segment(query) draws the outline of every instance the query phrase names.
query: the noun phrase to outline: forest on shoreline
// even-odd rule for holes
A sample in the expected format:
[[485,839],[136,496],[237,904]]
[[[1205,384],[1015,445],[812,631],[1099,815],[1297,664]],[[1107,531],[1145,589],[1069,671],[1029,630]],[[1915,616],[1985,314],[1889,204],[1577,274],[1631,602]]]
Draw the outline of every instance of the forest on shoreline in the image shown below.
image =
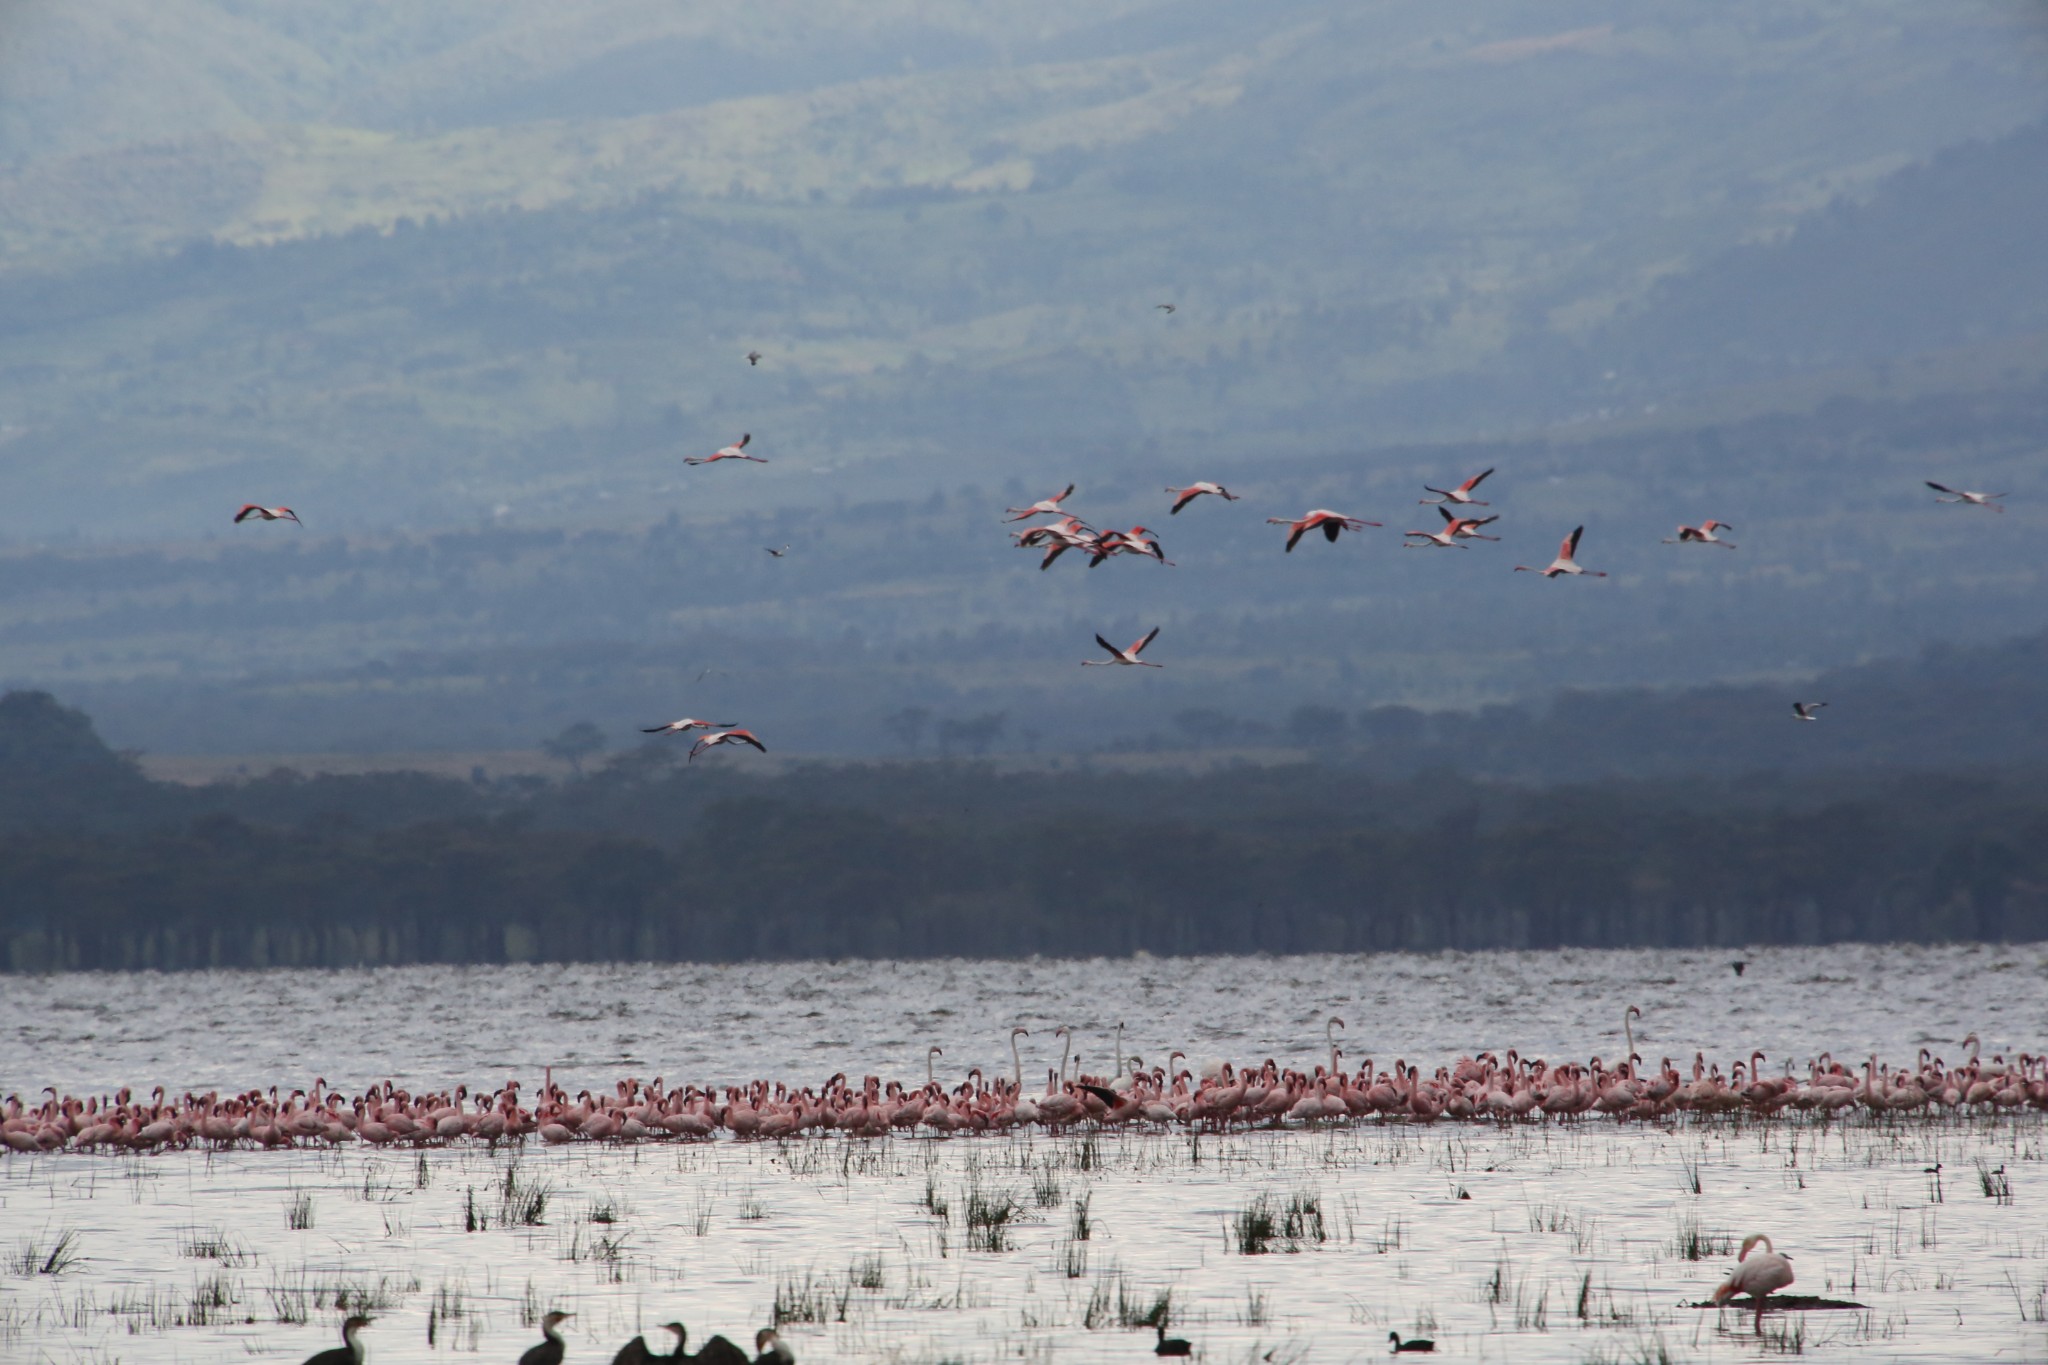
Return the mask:
[[1091,770],[1001,774],[974,762],[814,766],[760,778],[649,746],[566,782],[470,783],[412,773],[310,778],[288,771],[200,788],[154,783],[100,741],[87,718],[43,693],[13,692],[0,699],[0,965],[12,971],[596,960],[719,961],[798,958],[1162,954],[2048,939],[2048,798],[2033,771],[1859,774],[1533,787],[1439,775],[1389,781],[1324,763],[1245,767],[1184,775]]

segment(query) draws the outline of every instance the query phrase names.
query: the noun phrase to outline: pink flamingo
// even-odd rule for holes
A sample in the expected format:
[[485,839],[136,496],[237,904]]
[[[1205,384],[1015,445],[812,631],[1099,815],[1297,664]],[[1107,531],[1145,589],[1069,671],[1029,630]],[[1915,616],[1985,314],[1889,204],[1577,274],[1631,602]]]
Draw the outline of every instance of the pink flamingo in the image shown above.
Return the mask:
[[1112,656],[1109,660],[1082,660],[1083,666],[1146,666],[1158,668],[1164,665],[1142,660],[1138,657],[1157,635],[1160,628],[1156,626],[1127,649],[1119,649],[1111,644],[1098,633],[1095,637],[1098,644]]
[[1735,544],[1722,539],[1718,536],[1717,531],[1734,529],[1730,524],[1709,518],[1697,527],[1681,525],[1675,538],[1664,538],[1662,544],[1709,544],[1731,549],[1737,548]]
[[[1767,1296],[1794,1283],[1795,1276],[1788,1256],[1776,1252],[1769,1236],[1755,1232],[1744,1239],[1739,1256],[1737,1269],[1713,1292],[1712,1299],[1718,1306],[1738,1294],[1749,1293],[1755,1306],[1757,1333],[1761,1332],[1761,1318]],[[1751,1251],[1760,1241],[1766,1250],[1751,1261]]]
[[744,433],[738,442],[723,447],[708,457],[685,457],[685,465],[694,466],[735,459],[764,463],[769,462],[761,457],[755,457],[744,452],[751,439],[750,433]]
[[1060,504],[1074,493],[1076,485],[1071,482],[1065,489],[1056,495],[1039,500],[1023,508],[1008,508],[1004,510],[1017,515],[1007,517],[1006,521],[1020,521],[1035,515],[1062,515]]
[[1175,495],[1175,500],[1170,509],[1169,515],[1175,515],[1197,497],[1205,495],[1215,495],[1231,501],[1239,500],[1238,496],[1231,493],[1221,485],[1210,481],[1199,481],[1184,488],[1166,488],[1165,492]]
[[1475,499],[1470,494],[1495,470],[1490,467],[1479,474],[1468,479],[1455,488],[1447,490],[1425,485],[1426,491],[1439,494],[1439,498],[1417,500],[1423,505],[1440,505],[1444,503],[1484,506],[1491,505]]
[[704,720],[686,717],[659,726],[643,728],[642,732],[649,734],[684,734],[697,729],[705,730],[730,728],[733,723],[721,722],[711,722]]
[[1268,524],[1288,525],[1290,530],[1285,549],[1289,554],[1307,531],[1320,528],[1327,540],[1334,543],[1342,530],[1356,532],[1368,526],[1378,527],[1383,524],[1347,516],[1325,509],[1314,509],[1296,521],[1281,517],[1267,517]]
[[688,756],[691,761],[702,752],[710,748],[731,743],[742,743],[750,745],[763,753],[767,752],[764,744],[747,729],[731,729],[702,737],[694,743]]
[[1549,580],[1562,575],[1585,575],[1599,577],[1609,576],[1604,572],[1588,570],[1577,564],[1574,558],[1584,527],[1580,526],[1568,535],[1562,543],[1558,555],[1549,566],[1541,569],[1519,565],[1515,566],[1515,571],[1537,572]]
[[2007,493],[1987,493],[1955,489],[1932,481],[1925,481],[1927,487],[1947,496],[1935,499],[1940,503],[1964,504],[1988,508],[2001,513],[2005,508],[1994,500],[2006,497]]
[[264,521],[289,520],[302,527],[303,523],[290,506],[265,507],[254,504],[244,504],[232,519],[234,524],[239,524],[253,517]]

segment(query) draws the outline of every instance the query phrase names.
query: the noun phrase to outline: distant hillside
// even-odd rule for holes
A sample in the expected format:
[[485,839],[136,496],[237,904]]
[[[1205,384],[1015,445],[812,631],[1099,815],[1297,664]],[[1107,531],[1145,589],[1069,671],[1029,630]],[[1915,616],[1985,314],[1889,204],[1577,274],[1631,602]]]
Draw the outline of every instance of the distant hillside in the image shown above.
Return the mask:
[[[2048,938],[2048,810],[2036,768],[2014,775],[1728,785],[1692,779],[1519,789],[1443,775],[1392,784],[1329,766],[1245,768],[1198,777],[1071,771],[1002,777],[971,764],[811,767],[764,781],[716,760],[679,768],[674,748],[646,748],[567,785],[444,781],[403,774],[307,780],[288,772],[205,789],[140,785],[112,755],[57,771],[0,767],[0,971],[553,960],[734,960],[802,957],[1343,951]],[[0,698],[0,749],[90,750],[90,727],[45,696]]]
[[[1282,443],[1332,451],[1652,407],[1726,378],[1727,325],[1694,337],[1682,277],[1866,195],[1898,167],[2048,115],[2037,24],[2006,6],[1763,0],[1657,12],[1604,0],[1524,5],[1139,3],[1002,8],[810,1],[772,16],[640,0],[585,6],[339,4],[316,12],[222,3],[117,4],[16,15],[0,58],[0,440],[10,472],[0,534],[40,537],[73,519],[101,538],[185,536],[205,502],[258,483],[315,499],[352,530],[559,505],[662,483],[680,443],[773,433],[772,497],[818,501],[850,472],[905,488],[913,469],[988,481],[1073,450],[1099,468],[1167,449],[1208,460]],[[1951,251],[1971,288],[1899,326],[1871,323],[1897,289],[1834,293],[1836,334],[1886,337],[1885,348],[1769,350],[1768,366],[1912,357],[1928,339],[2031,326],[2031,303],[1971,313],[2007,283],[2004,257],[1970,236]],[[99,476],[96,516],[69,517],[79,468]]]

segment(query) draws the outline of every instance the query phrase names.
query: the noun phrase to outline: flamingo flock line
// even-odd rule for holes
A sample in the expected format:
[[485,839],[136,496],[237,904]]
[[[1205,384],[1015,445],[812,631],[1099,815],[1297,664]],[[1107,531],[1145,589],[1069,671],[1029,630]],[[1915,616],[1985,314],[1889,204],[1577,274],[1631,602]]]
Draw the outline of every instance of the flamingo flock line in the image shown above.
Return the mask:
[[1688,1076],[1668,1058],[1648,1069],[1633,1048],[1633,1008],[1623,1017],[1629,1051],[1620,1061],[1557,1062],[1485,1050],[1427,1072],[1407,1059],[1345,1071],[1331,1018],[1327,1064],[1284,1068],[1272,1059],[1238,1065],[1216,1060],[1191,1070],[1177,1049],[1162,1068],[1118,1055],[1116,1075],[1067,1074],[1072,1032],[1057,1069],[1048,1068],[1043,1090],[1026,1086],[1017,1042],[1028,1030],[1012,1029],[1013,1075],[990,1079],[977,1067],[955,1084],[937,1078],[931,1048],[924,1084],[836,1074],[817,1083],[667,1084],[627,1077],[606,1093],[567,1093],[548,1072],[530,1104],[515,1079],[493,1090],[411,1093],[386,1081],[352,1097],[318,1077],[309,1089],[168,1095],[160,1085],[143,1101],[125,1088],[108,1097],[79,1098],[47,1089],[41,1105],[10,1096],[0,1108],[0,1144],[13,1153],[301,1148],[355,1144],[418,1147],[534,1139],[546,1145],[713,1139],[779,1139],[836,1132],[850,1136],[988,1134],[1079,1126],[1220,1131],[1352,1123],[1667,1121],[1681,1116],[1827,1120],[1863,1114],[1875,1121],[2048,1111],[2048,1055],[1981,1058],[1975,1034],[1965,1039],[1968,1057],[1954,1066],[1922,1049],[1913,1065],[1881,1064],[1874,1054],[1857,1068],[1820,1054],[1797,1075],[1789,1059],[1772,1075],[1760,1049],[1722,1069],[1696,1053]]

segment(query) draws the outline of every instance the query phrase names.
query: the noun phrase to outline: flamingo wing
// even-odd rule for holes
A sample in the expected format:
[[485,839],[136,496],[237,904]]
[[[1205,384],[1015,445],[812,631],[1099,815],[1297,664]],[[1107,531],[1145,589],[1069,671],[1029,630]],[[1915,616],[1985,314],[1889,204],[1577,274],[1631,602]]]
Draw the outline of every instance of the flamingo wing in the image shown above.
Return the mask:
[[734,729],[724,733],[722,739],[728,742],[737,741],[750,745],[763,753],[767,752],[764,744],[748,730],[742,729]]
[[1926,486],[1938,492],[1949,494],[1955,496],[1961,496],[1959,491],[1933,481],[1925,481]]
[[1327,540],[1333,543],[1337,541],[1340,531],[1344,529],[1344,518],[1324,518],[1321,522],[1321,528]]
[[1178,493],[1178,497],[1170,509],[1170,515],[1176,515],[1184,507],[1196,497],[1200,495],[1203,490],[1196,488],[1192,488],[1184,490],[1176,490],[1170,489],[1166,491]]
[[1114,657],[1121,658],[1123,653],[1114,646],[1098,633],[1095,636],[1097,643]]
[[238,524],[254,514],[260,513],[263,509],[253,504],[247,504],[242,507],[233,518],[233,522]]
[[1129,653],[1134,657],[1142,653],[1158,634],[1160,628],[1156,626],[1132,646]]
[[1459,491],[1469,493],[1494,472],[1494,468],[1489,468],[1464,482],[1460,487]]
[[1561,550],[1561,557],[1568,560],[1574,556],[1582,535],[1584,527],[1582,525],[1574,529],[1564,541]]

